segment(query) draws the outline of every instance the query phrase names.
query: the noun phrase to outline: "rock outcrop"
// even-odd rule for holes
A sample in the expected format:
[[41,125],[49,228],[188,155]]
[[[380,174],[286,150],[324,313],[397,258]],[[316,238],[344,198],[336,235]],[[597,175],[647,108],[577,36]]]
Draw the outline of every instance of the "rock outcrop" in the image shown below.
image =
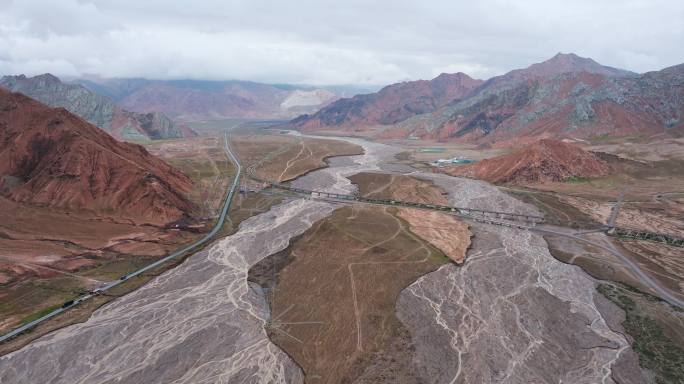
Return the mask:
[[573,177],[587,178],[605,176],[610,172],[610,166],[598,156],[575,145],[555,140],[544,139],[513,153],[481,161],[471,165],[452,167],[445,170],[449,174],[459,176],[466,176],[488,181],[494,183],[510,183],[514,184],[539,183],[566,180]]
[[194,206],[185,196],[191,189],[191,181],[179,171],[147,152],[142,146],[119,142],[101,130],[63,108],[51,108],[19,93],[13,93],[0,89],[0,190],[6,198],[22,203],[53,207],[65,210],[86,210],[110,217],[122,217],[136,222],[162,225],[193,217]]
[[81,85],[64,83],[58,78],[49,73],[29,78],[23,75],[13,76],[6,76],[0,79],[0,86],[14,92],[19,92],[50,106],[55,107],[63,107],[102,129],[116,138],[126,140],[156,139],[175,138],[195,135],[192,131],[175,123],[162,113],[152,111],[145,113],[130,112],[118,106],[109,98],[92,91]]

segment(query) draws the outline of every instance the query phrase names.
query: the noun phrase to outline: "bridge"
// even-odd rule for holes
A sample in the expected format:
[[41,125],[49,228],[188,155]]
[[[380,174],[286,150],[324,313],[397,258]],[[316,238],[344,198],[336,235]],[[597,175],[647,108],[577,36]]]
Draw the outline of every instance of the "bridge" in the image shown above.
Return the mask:
[[[322,200],[338,203],[356,203],[404,207],[438,211],[451,214],[478,222],[523,229],[529,229],[545,222],[544,217],[535,215],[452,206],[447,206],[435,204],[394,200],[364,198],[357,195],[344,194],[298,188],[282,183],[261,179],[254,174],[255,166],[248,168],[248,175],[254,180],[261,183],[267,187],[288,191],[295,194],[313,199]],[[684,247],[684,239],[669,234],[655,233],[633,229],[614,226],[624,195],[622,190],[616,204],[613,208],[607,224],[600,228],[590,230],[590,232],[604,232],[608,235],[615,237],[658,242],[677,247]]]
[[383,199],[373,199],[351,194],[344,194],[298,188],[282,183],[262,179],[256,176],[254,171],[255,167],[248,167],[247,173],[252,179],[262,184],[266,188],[273,188],[288,191],[295,194],[318,200],[322,200],[339,203],[358,203],[378,205],[404,207],[438,211],[455,215],[461,217],[475,220],[481,222],[487,222],[492,224],[510,226],[517,226],[515,223],[531,225],[543,224],[545,220],[543,216],[510,212],[497,211],[426,203]]
[[289,191],[315,199],[324,200],[330,200],[344,202],[353,202],[377,205],[394,206],[414,208],[439,211],[470,218],[489,219],[498,219],[523,222],[533,225],[539,224],[544,222],[544,217],[534,215],[505,212],[442,205],[426,203],[405,201],[367,198],[356,195],[334,193],[296,188],[277,183],[271,183],[272,187]]

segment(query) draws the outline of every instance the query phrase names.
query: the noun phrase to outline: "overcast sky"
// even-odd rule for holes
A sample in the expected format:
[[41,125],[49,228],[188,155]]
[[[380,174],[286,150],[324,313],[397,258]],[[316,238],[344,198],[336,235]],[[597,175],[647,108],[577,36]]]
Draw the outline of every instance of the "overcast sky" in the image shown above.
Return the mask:
[[321,0],[197,0],[189,1],[149,0],[0,0],[0,74],[38,74],[48,72],[62,76],[145,77],[150,78],[237,79],[276,83],[337,84],[385,84],[408,79],[431,78],[442,72],[465,72],[476,78],[485,78],[547,59],[558,52],[573,52],[604,64],[640,72],[655,70],[684,62],[684,0],[577,0],[479,1],[443,0],[438,1],[366,0],[325,1]]

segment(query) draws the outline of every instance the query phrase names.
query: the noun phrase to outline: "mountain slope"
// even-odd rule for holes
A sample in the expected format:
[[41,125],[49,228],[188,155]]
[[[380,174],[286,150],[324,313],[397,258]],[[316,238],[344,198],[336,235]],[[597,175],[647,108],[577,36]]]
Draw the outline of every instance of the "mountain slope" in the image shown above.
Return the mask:
[[306,130],[317,129],[327,127],[344,127],[394,124],[412,116],[432,111],[457,99],[461,99],[483,82],[473,79],[462,73],[455,74],[442,74],[431,81],[421,80],[394,84],[386,87],[375,93],[356,96],[339,100],[322,109],[313,115],[300,116],[292,122],[296,127]]
[[183,196],[191,189],[191,181],[179,171],[148,153],[142,146],[119,142],[101,130],[62,108],[51,108],[19,93],[11,93],[0,89],[0,193],[11,200],[23,203],[54,207],[67,210],[84,210],[97,212],[105,216],[128,218],[136,222],[160,225],[191,217],[195,207]]
[[6,76],[0,79],[0,86],[14,92],[19,92],[53,107],[63,107],[93,124],[98,126],[118,139],[152,139],[175,138],[193,135],[192,131],[186,128],[178,126],[163,114],[157,112],[141,113],[130,112],[119,107],[110,99],[77,84],[68,84],[61,82],[56,76],[45,74],[29,78],[23,75],[15,76]]
[[592,60],[558,55],[548,61],[489,80],[465,100],[446,106],[432,113],[414,117],[401,123],[396,129],[423,137],[502,145],[507,145],[513,142],[529,142],[546,137],[576,137],[589,138],[603,135],[616,136],[658,134],[681,124],[684,84],[682,80],[682,69],[675,67],[661,71],[638,75],[598,65]]
[[466,176],[484,180],[494,183],[504,183],[521,184],[533,182],[540,183],[554,181],[562,181],[572,177],[597,177],[607,175],[610,171],[609,165],[595,154],[585,151],[577,146],[556,140],[544,139],[513,153],[481,161],[470,165],[453,167],[446,170],[449,174],[459,176]]
[[338,98],[338,94],[324,89],[283,85],[273,85],[242,81],[159,80],[133,79],[96,79],[94,80],[79,80],[80,83],[92,90],[109,95],[123,107],[133,111],[141,112],[160,111],[176,119],[187,121],[210,119],[237,118],[281,119],[291,118],[300,114],[315,111]]

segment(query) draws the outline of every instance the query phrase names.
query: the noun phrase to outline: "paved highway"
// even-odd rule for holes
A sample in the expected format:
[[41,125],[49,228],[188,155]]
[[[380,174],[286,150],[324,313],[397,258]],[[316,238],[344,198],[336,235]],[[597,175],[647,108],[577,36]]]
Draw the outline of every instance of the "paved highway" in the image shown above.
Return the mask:
[[97,294],[91,293],[78,297],[71,302],[49,313],[42,317],[15,329],[0,337],[0,343],[32,328],[39,324],[64,312],[69,309],[86,301],[94,297],[98,294],[107,291],[131,278],[146,272],[187,253],[206,243],[213,238],[223,225],[228,212],[235,192],[239,184],[239,180],[242,170],[240,162],[230,148],[227,131],[224,137],[226,152],[237,167],[237,172],[235,177],[226,197],[221,213],[218,220],[213,229],[199,240],[172,253],[165,257],[129,274],[123,276],[119,279],[108,283],[96,290]]

